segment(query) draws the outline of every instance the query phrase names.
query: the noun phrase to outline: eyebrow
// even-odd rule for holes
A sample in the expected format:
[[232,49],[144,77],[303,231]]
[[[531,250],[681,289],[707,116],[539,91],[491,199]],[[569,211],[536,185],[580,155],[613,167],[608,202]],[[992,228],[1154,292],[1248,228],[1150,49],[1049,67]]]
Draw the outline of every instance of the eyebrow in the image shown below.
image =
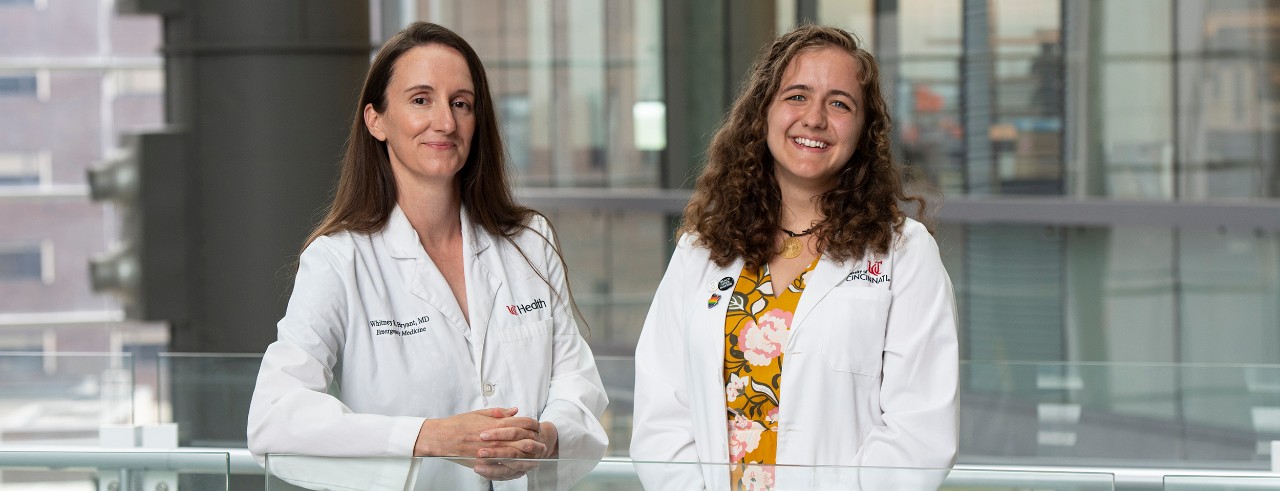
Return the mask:
[[[811,92],[813,92],[812,87],[804,84],[796,84],[783,88],[779,93],[784,93],[791,90],[801,90]],[[855,101],[857,100],[853,95],[843,90],[836,89],[829,91],[829,93],[843,96]]]
[[[431,85],[425,84],[420,84],[409,87],[405,90],[404,93],[423,92],[421,91],[429,92],[433,92],[436,90]],[[455,95],[460,94],[465,94],[474,98],[475,96],[474,92],[469,89],[463,89],[458,91]]]

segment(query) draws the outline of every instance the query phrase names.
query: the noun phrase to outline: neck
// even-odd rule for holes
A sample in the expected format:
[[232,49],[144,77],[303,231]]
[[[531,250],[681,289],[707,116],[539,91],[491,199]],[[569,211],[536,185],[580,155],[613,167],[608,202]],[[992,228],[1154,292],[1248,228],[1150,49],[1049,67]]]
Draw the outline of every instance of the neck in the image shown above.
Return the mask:
[[433,244],[441,244],[453,238],[459,237],[461,232],[461,222],[460,217],[461,199],[456,184],[450,181],[445,181],[438,184],[424,185],[420,183],[410,186],[399,186],[397,203],[417,233],[423,246],[431,249]]
[[818,208],[818,196],[821,194],[788,186],[781,186],[781,215],[779,219],[779,226],[783,229],[798,233],[808,230],[822,220],[823,216]]

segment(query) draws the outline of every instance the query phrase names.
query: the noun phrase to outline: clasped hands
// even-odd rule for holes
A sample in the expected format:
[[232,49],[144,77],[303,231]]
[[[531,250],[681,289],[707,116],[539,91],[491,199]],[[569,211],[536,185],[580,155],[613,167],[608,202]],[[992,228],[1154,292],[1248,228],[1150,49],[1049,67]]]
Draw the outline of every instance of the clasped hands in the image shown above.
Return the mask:
[[428,419],[422,424],[414,449],[414,456],[435,456],[476,458],[461,462],[471,468],[478,474],[490,480],[508,480],[520,477],[537,466],[538,462],[505,460],[510,459],[538,459],[553,458],[558,455],[558,433],[554,424],[535,420],[527,417],[516,417],[517,408],[489,408],[438,419]]

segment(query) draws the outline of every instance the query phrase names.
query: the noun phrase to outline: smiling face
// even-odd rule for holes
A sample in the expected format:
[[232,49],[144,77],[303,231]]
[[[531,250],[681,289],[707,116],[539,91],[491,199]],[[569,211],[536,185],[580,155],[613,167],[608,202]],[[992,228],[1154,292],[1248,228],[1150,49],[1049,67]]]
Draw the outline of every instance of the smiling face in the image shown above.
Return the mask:
[[865,123],[863,87],[857,62],[852,55],[834,47],[823,47],[801,52],[792,59],[783,73],[779,89],[768,107],[767,124],[767,145],[775,161],[775,174],[780,186],[820,193],[835,187],[840,170],[849,162],[857,146]]
[[394,62],[391,78],[386,89],[386,107],[380,112],[371,103],[364,108],[364,119],[370,135],[386,143],[392,170],[398,182],[427,182],[445,180],[452,181],[466,163],[475,129],[475,89],[466,60],[457,50],[438,44],[413,47]]

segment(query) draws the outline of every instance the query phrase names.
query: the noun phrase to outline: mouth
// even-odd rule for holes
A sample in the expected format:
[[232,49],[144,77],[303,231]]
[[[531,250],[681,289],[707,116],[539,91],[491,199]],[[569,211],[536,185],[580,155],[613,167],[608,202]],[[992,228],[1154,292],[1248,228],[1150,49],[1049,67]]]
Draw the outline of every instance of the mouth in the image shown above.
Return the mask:
[[800,137],[793,137],[791,140],[798,145],[808,148],[817,149],[825,149],[831,145],[827,142]]
[[440,150],[446,150],[450,149],[455,148],[456,144],[449,142],[427,142],[423,144],[431,149]]

